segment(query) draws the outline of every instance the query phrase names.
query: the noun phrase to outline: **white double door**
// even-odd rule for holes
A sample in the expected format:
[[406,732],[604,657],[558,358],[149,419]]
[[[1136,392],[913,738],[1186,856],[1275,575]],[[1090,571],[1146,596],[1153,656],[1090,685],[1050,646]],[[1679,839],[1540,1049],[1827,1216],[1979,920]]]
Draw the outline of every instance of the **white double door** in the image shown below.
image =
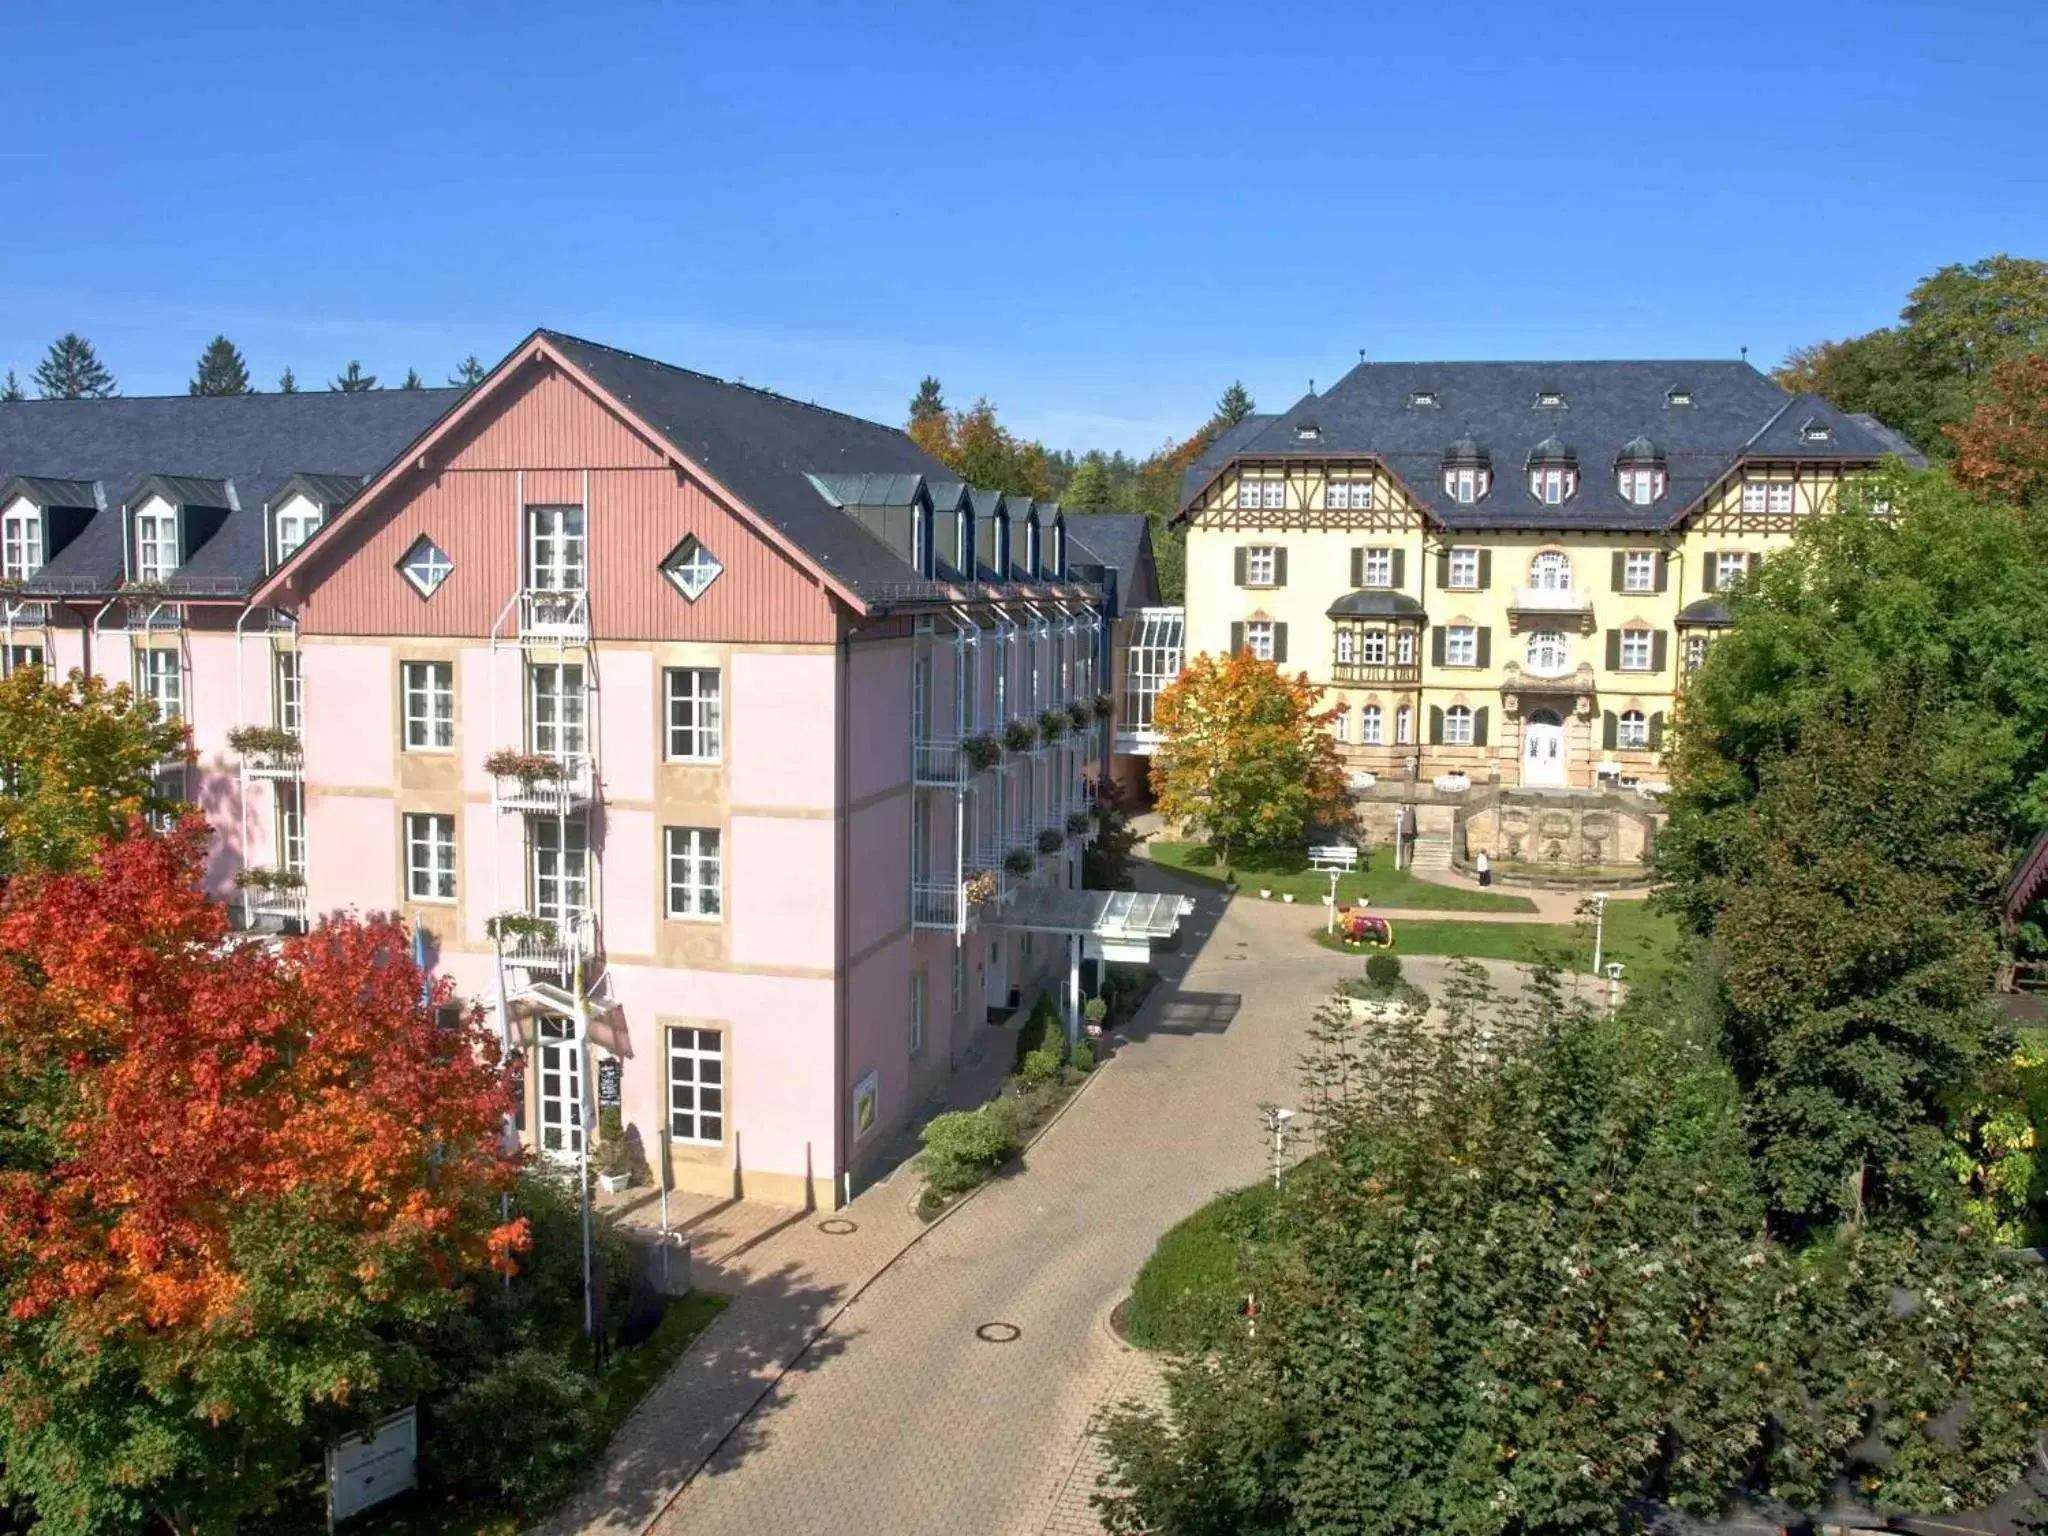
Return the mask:
[[1565,776],[1564,724],[1557,714],[1548,710],[1540,710],[1532,713],[1525,722],[1523,734],[1522,784],[1536,786],[1563,785]]
[[576,1039],[573,1021],[558,1017],[543,1017],[537,1030],[539,1143],[543,1154],[552,1159],[575,1160],[582,1150],[584,1114],[584,1045]]

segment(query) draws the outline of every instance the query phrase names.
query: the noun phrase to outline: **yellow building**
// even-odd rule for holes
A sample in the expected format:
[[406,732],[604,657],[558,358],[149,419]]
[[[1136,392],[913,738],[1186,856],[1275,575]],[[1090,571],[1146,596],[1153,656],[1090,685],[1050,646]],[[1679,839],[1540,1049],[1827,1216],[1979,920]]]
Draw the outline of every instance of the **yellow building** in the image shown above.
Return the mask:
[[1308,674],[1340,713],[1333,727],[1356,786],[1392,781],[1422,787],[1462,773],[1472,784],[1587,791],[1659,788],[1663,740],[1684,677],[1728,618],[1719,596],[1789,540],[1800,519],[1830,511],[1843,480],[1911,447],[1881,424],[1784,391],[1745,362],[1367,363],[1278,416],[1251,417],[1222,436],[1190,471],[1186,483],[1186,654],[1246,648]]

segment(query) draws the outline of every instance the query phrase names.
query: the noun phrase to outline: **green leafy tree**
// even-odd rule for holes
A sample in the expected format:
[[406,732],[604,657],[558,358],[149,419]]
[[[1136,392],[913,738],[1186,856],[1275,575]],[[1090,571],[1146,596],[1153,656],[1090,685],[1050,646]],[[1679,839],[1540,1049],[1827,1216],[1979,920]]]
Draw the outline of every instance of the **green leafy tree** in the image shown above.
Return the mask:
[[471,390],[485,378],[487,371],[475,354],[471,353],[465,357],[455,373],[448,380],[449,385]]
[[189,749],[187,729],[179,720],[163,720],[125,685],[109,686],[103,679],[74,670],[66,680],[51,679],[41,668],[25,666],[0,682],[0,882],[30,869],[69,870],[83,866],[106,838],[123,836],[136,816],[164,815],[178,808],[156,790],[157,769],[162,762],[186,759]]
[[341,374],[330,383],[330,390],[336,392],[362,392],[379,388],[377,377],[364,373],[358,360],[351,359]]
[[281,375],[278,384],[278,392],[285,394],[299,393],[299,387],[294,370],[287,366]]
[[1000,424],[994,405],[982,397],[954,423],[950,458],[945,461],[969,484],[1040,499],[1050,496],[1045,449],[1038,443],[1020,440]]
[[0,381],[0,403],[18,402],[25,399],[25,394],[14,371],[10,368],[5,375],[4,381]]
[[416,369],[409,368],[400,388],[406,390],[424,390],[424,381]]
[[115,377],[100,361],[90,342],[76,333],[67,333],[52,344],[34,376],[39,393],[43,399],[95,399],[112,397],[118,393]]
[[[1964,1228],[1918,1235],[1872,1226],[1797,1251],[1764,1235],[1729,1074],[1690,1033],[1633,1008],[1614,1021],[1560,1003],[1554,978],[1539,974],[1520,1006],[1502,1005],[1469,973],[1445,989],[1443,1024],[1416,1009],[1368,1027],[1325,1009],[1306,1068],[1315,1154],[1288,1174],[1251,1261],[1258,1328],[1229,1328],[1212,1348],[1169,1367],[1165,1411],[1126,1406],[1106,1426],[1110,1484],[1097,1501],[1109,1530],[1151,1536],[1410,1536],[1416,1532],[1551,1536],[1630,1528],[1659,1506],[1714,1519],[1740,1491],[1819,1508],[1840,1479],[1880,1508],[1933,1514],[1981,1505],[2007,1490],[2029,1462],[2048,1309],[2045,1279]],[[1970,1430],[1958,1438],[1932,1428],[1967,1400]]]
[[1116,509],[1116,488],[1106,459],[1100,453],[1092,453],[1079,463],[1061,493],[1062,504],[1069,508],[1090,513],[1106,513]]
[[216,335],[199,358],[195,374],[187,388],[191,396],[239,396],[251,393],[249,374],[240,350],[224,335]]
[[1228,868],[1233,853],[1299,846],[1313,825],[1346,821],[1351,813],[1349,793],[1328,727],[1335,711],[1319,708],[1320,692],[1302,673],[1289,678],[1275,665],[1241,651],[1226,658],[1198,654],[1154,703],[1154,721],[1163,738],[1149,770],[1157,808],[1164,818],[1200,827]]
[[908,428],[909,435],[928,453],[950,464],[953,450],[951,417],[944,400],[940,382],[935,376],[925,376],[910,404]]

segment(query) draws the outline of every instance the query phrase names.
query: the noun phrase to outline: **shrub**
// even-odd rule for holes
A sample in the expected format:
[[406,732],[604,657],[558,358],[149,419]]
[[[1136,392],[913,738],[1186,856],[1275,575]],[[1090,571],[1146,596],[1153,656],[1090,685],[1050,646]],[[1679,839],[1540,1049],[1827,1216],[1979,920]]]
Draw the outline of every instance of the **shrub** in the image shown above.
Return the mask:
[[963,1192],[980,1184],[1018,1149],[1014,1128],[1004,1117],[983,1109],[942,1113],[926,1123],[920,1138],[924,1149],[921,1160],[929,1187],[947,1194]]
[[1004,747],[1013,752],[1025,752],[1030,750],[1038,743],[1038,730],[1033,722],[1019,719],[1010,721],[1005,727],[1002,738]]
[[977,735],[966,739],[962,744],[961,750],[971,770],[977,773],[990,769],[1001,759],[1003,749],[1001,741],[991,735]]
[[1073,732],[1078,733],[1086,729],[1091,720],[1091,710],[1088,704],[1076,701],[1067,706],[1066,713],[1069,725]]
[[1066,732],[1069,723],[1066,711],[1058,709],[1049,709],[1042,714],[1039,721],[1039,730],[1044,743],[1051,744],[1057,742]]
[[1015,1064],[1018,1072],[1022,1071],[1028,1055],[1035,1051],[1050,1050],[1063,1058],[1066,1047],[1065,1029],[1058,1007],[1047,994],[1040,992],[1017,1035]]
[[485,772],[498,777],[513,777],[525,783],[546,780],[559,780],[566,775],[566,767],[560,760],[541,754],[523,752],[512,749],[500,749],[488,754],[483,765]]
[[433,1481],[452,1490],[503,1502],[522,1512],[537,1510],[566,1495],[574,1487],[602,1430],[591,1380],[555,1351],[526,1347],[503,1358],[428,1408],[427,1461]]
[[1084,1007],[1084,1017],[1088,1023],[1100,1027],[1105,1023],[1111,1007],[1105,997],[1099,996],[1088,1000]]
[[1071,1065],[1078,1072],[1085,1073],[1092,1072],[1096,1064],[1094,1049],[1087,1041],[1081,1041],[1073,1047],[1071,1055]]
[[1003,860],[1003,868],[1010,875],[1021,878],[1029,875],[1033,869],[1034,857],[1029,849],[1013,849]]
[[1089,832],[1092,818],[1087,811],[1077,810],[1069,813],[1065,823],[1067,834],[1077,838],[1083,837]]
[[1028,1089],[1047,1086],[1059,1082],[1063,1073],[1062,1054],[1056,1049],[1044,1048],[1034,1050],[1026,1054],[1020,1067],[1019,1078]]
[[1390,989],[1402,979],[1402,966],[1400,957],[1392,953],[1380,952],[1368,957],[1365,968],[1367,978],[1376,988]]
[[1221,1196],[1172,1228],[1161,1239],[1135,1281],[1126,1318],[1126,1331],[1132,1342],[1146,1348],[1188,1352],[1208,1347],[1234,1322],[1248,1283],[1247,1260],[1264,1241],[1276,1191],[1264,1183]]
[[1064,834],[1057,828],[1044,828],[1039,831],[1036,838],[1036,846],[1041,854],[1049,855],[1057,852],[1063,844]]

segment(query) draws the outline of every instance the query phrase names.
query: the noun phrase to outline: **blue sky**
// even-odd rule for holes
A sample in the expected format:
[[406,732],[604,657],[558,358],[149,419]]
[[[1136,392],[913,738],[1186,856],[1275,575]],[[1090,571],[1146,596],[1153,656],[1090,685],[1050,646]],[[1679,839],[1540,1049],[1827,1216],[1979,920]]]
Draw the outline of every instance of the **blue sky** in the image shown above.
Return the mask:
[[1732,356],[1743,346],[1766,367],[1796,343],[1885,324],[1919,275],[2001,250],[2048,258],[2048,155],[2037,83],[2048,68],[2048,6],[2033,0],[1854,5],[1468,4],[1243,5],[766,4],[188,5],[0,2],[9,77],[0,188],[14,216],[0,245],[0,366],[26,374],[60,330],[88,334],[129,393],[178,392],[215,330],[237,339],[265,388],[287,364],[312,388],[354,357],[392,384],[412,365],[437,382],[470,350],[492,361],[539,323],[894,421],[922,373],[937,372],[956,404],[985,392],[1011,424],[1056,446],[1145,449],[1193,427],[1233,376],[1271,409],[1373,357]]

